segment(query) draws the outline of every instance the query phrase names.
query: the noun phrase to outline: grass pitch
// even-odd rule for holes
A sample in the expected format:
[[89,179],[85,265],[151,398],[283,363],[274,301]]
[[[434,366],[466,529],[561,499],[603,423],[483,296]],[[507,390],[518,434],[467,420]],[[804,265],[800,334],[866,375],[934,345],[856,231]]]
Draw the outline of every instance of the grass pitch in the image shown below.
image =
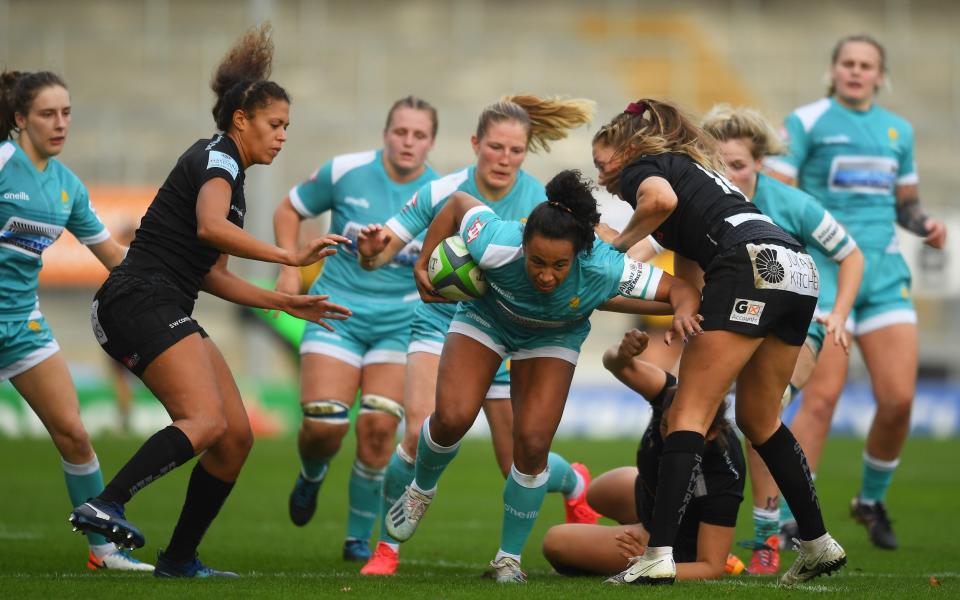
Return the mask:
[[[287,497],[297,471],[293,439],[258,441],[238,485],[201,546],[201,558],[211,566],[238,571],[244,578],[230,581],[159,581],[150,576],[109,572],[87,573],[85,545],[81,537],[71,533],[66,518],[69,508],[56,451],[48,440],[0,440],[0,477],[3,482],[0,520],[0,596],[7,598],[38,597],[184,597],[199,598],[311,596],[409,598],[570,597],[632,597],[640,594],[671,598],[842,596],[848,598],[960,597],[960,525],[957,518],[960,471],[953,462],[960,453],[960,440],[913,439],[908,444],[888,502],[902,548],[894,552],[877,550],[869,546],[864,529],[849,518],[846,505],[859,484],[861,440],[831,439],[817,481],[828,527],[849,553],[849,565],[837,576],[820,578],[798,589],[777,589],[774,578],[739,576],[708,583],[682,582],[664,590],[601,587],[601,577],[569,578],[554,575],[538,546],[547,527],[564,519],[560,498],[550,494],[523,557],[530,580],[526,586],[500,586],[479,576],[499,545],[502,482],[487,441],[468,441],[441,482],[438,498],[416,536],[402,547],[401,573],[391,578],[358,577],[359,565],[340,560],[346,513],[346,485],[353,449],[345,446],[321,492],[318,513],[306,528],[293,527],[286,515]],[[166,543],[180,508],[191,465],[184,466],[143,491],[128,505],[128,516],[146,533],[147,546],[135,555],[147,561]],[[553,448],[569,459],[586,462],[595,473],[632,462],[636,441],[562,440]],[[94,441],[105,475],[109,478],[142,440],[100,439]],[[749,497],[742,506],[737,539],[747,539],[751,533]],[[749,551],[737,547],[733,551],[748,561]],[[784,570],[795,554],[783,553]]]

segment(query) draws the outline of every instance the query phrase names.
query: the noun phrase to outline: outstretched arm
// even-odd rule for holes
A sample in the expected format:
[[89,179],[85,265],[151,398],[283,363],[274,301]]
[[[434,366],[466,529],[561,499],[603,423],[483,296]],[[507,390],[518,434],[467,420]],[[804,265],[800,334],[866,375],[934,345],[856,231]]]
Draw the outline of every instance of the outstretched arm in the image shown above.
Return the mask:
[[326,301],[327,296],[291,295],[265,289],[252,284],[230,272],[227,268],[228,254],[222,255],[204,278],[202,288],[205,291],[228,301],[250,307],[284,311],[293,316],[318,323],[328,329],[332,329],[324,320],[343,320],[352,314],[348,308]]
[[357,243],[358,257],[361,267],[366,270],[375,270],[389,263],[407,245],[388,225],[370,224],[360,229]]
[[199,191],[196,208],[198,239],[226,254],[240,257],[285,265],[298,266],[309,265],[333,253],[329,246],[349,242],[345,237],[335,235],[331,235],[311,241],[300,250],[290,251],[258,239],[232,223],[226,218],[229,212],[232,192],[230,185],[225,179],[217,177],[206,182]]

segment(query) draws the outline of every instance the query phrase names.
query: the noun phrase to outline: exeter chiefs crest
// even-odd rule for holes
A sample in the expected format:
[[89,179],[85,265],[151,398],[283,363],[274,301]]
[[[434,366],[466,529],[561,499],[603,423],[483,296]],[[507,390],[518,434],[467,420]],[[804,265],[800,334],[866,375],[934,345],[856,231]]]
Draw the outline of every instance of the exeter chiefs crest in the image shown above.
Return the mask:
[[778,259],[777,250],[773,248],[768,247],[761,250],[757,255],[755,261],[758,274],[765,281],[772,284],[780,283],[783,280],[785,273],[784,267],[780,263]]

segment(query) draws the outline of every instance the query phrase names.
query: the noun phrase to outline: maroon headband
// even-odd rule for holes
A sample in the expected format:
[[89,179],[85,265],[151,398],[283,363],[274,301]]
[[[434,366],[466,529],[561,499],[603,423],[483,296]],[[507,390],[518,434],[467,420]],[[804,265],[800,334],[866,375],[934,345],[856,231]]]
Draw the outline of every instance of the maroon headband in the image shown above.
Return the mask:
[[638,102],[640,103],[630,102],[626,107],[623,112],[628,114],[641,115],[648,109],[648,105],[644,102]]

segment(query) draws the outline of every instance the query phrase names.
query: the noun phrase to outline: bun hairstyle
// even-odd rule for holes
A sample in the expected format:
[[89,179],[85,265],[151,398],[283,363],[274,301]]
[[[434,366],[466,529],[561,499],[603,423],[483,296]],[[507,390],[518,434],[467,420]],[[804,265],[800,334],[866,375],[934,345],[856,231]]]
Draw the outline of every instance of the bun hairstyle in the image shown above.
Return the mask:
[[280,85],[267,79],[271,73],[274,48],[272,37],[272,28],[268,22],[247,31],[228,52],[221,61],[211,81],[211,87],[217,98],[212,113],[218,129],[226,133],[231,128],[233,115],[238,110],[242,110],[248,115],[252,115],[256,110],[264,107],[274,100],[290,101],[288,94]]
[[[600,144],[614,149],[614,159],[618,159],[621,168],[643,155],[653,155],[671,152],[687,154],[691,159],[710,169],[721,171],[723,166],[718,154],[715,141],[702,130],[693,119],[675,105],[654,99],[641,99],[629,104],[623,112],[617,115],[597,132],[592,140],[594,145]],[[619,187],[619,172],[604,184]]]
[[524,246],[536,234],[552,239],[566,239],[572,242],[575,253],[592,250],[595,235],[594,228],[601,220],[592,191],[594,186],[589,180],[584,180],[579,170],[564,170],[554,176],[546,186],[547,201],[540,204],[532,211],[524,228],[523,237]]
[[542,98],[528,94],[505,96],[499,101],[486,107],[480,115],[475,137],[482,139],[491,125],[506,121],[520,122],[528,132],[528,149],[534,152],[542,151],[549,152],[549,143],[566,138],[568,130],[590,123],[596,105],[592,100],[580,99]]
[[52,86],[67,87],[62,78],[52,72],[46,71],[37,72],[3,71],[0,75],[0,142],[11,138],[13,133],[18,131],[16,124],[15,115],[19,114],[25,117],[29,112],[31,106],[37,95],[42,89]]
[[711,109],[703,119],[702,128],[719,142],[740,139],[749,139],[752,143],[751,153],[754,159],[758,160],[766,156],[779,155],[784,153],[786,149],[772,125],[759,111],[749,108],[734,108],[727,104],[718,104]]

